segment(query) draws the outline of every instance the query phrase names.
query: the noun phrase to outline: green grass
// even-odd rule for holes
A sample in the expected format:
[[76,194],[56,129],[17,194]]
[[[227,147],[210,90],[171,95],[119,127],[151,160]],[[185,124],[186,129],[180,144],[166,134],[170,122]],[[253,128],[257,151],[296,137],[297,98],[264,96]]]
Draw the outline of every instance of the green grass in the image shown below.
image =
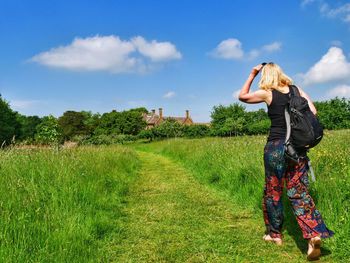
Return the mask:
[[[240,205],[242,209],[247,210],[256,218],[261,218],[261,225],[263,225],[261,207],[262,190],[264,181],[263,162],[262,157],[266,136],[246,136],[244,137],[193,139],[175,139],[147,144],[140,144],[134,145],[135,149],[159,154],[168,157],[186,167],[197,180],[204,185],[208,185],[220,193],[225,194],[232,203]],[[310,155],[317,179],[316,183],[311,183],[310,191],[329,228],[335,231],[335,237],[325,241],[324,252],[329,260],[335,260],[341,262],[350,258],[350,243],[348,238],[350,231],[350,150],[349,146],[350,136],[350,130],[327,132],[321,144],[311,151]],[[288,200],[284,200],[287,217],[285,225],[284,234],[293,239],[293,243],[302,251],[306,249],[305,243],[302,239],[300,231],[292,214]]]
[[12,150],[0,152],[0,222],[1,226],[0,237],[0,262],[91,262],[111,260],[108,248],[110,243],[121,238],[122,230],[120,226],[123,217],[123,207],[130,183],[135,179],[137,170],[139,166],[139,160],[132,150],[120,147],[109,147],[91,148],[86,147],[77,149],[63,150],[58,152],[51,150]]
[[[127,146],[85,147],[57,151],[51,150],[0,150],[0,262],[287,262],[305,262],[306,245],[289,206],[288,200],[284,200],[286,217],[284,246],[280,247],[262,241],[264,226],[261,209],[261,201],[264,179],[262,156],[266,137],[260,136],[227,138],[177,139],[148,143],[131,144]],[[335,231],[335,237],[324,242],[322,262],[346,262],[350,257],[348,235],[350,231],[349,209],[350,189],[350,168],[349,147],[350,131],[328,132],[321,144],[310,153],[317,178],[316,182],[311,184],[311,193],[329,228]]]
[[110,248],[114,253],[114,262],[230,262],[283,262],[287,259],[291,262],[305,262],[305,256],[293,243],[290,237],[286,238],[286,245],[278,248],[274,244],[262,242],[263,227],[259,219],[255,218],[253,213],[239,207],[225,196],[206,185],[201,184],[182,166],[160,155],[146,152],[139,152],[142,163],[142,170],[137,179],[130,188],[130,194],[127,199],[128,204],[125,209],[126,219],[123,226],[126,234],[123,240]]

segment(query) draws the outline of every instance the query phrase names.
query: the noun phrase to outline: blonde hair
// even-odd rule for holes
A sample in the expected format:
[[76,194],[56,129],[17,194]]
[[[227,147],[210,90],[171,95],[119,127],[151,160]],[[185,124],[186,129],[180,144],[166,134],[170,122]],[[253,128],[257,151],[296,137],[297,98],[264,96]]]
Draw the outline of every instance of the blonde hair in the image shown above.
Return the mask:
[[267,90],[273,90],[271,89],[281,90],[281,87],[292,84],[292,79],[283,72],[282,70],[277,64],[270,62],[263,67],[261,73],[261,78],[259,82],[259,85],[260,89]]

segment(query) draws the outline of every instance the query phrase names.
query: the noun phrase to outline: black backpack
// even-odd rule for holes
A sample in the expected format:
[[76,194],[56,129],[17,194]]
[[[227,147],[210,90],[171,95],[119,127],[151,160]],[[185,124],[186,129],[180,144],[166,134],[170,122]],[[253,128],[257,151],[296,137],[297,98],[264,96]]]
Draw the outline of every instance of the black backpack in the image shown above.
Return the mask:
[[290,100],[285,109],[285,115],[287,128],[287,132],[285,144],[285,153],[288,158],[298,162],[300,158],[305,157],[307,151],[311,148],[315,146],[320,142],[323,137],[323,128],[321,124],[318,120],[316,116],[312,113],[309,107],[308,102],[305,98],[301,96],[297,87],[293,85],[290,85]]

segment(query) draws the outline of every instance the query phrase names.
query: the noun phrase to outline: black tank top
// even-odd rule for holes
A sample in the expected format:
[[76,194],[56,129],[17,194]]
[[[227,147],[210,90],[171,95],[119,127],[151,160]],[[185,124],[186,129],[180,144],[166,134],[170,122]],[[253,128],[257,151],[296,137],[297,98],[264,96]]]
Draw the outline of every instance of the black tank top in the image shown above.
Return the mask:
[[268,138],[267,141],[270,141],[278,139],[285,139],[286,133],[286,124],[285,117],[284,113],[285,107],[289,100],[289,96],[290,90],[289,92],[285,94],[274,89],[272,91],[272,100],[270,105],[268,105],[268,115],[271,121],[271,125]]

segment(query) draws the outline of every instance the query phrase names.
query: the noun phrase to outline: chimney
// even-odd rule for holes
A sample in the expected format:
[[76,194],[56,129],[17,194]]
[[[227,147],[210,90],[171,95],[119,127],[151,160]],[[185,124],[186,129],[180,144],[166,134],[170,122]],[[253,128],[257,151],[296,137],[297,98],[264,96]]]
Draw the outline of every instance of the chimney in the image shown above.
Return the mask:
[[186,110],[186,119],[189,119],[189,110]]
[[159,118],[162,119],[163,117],[163,115],[162,108],[159,108]]
[[152,115],[156,114],[155,113],[155,109],[152,109]]

